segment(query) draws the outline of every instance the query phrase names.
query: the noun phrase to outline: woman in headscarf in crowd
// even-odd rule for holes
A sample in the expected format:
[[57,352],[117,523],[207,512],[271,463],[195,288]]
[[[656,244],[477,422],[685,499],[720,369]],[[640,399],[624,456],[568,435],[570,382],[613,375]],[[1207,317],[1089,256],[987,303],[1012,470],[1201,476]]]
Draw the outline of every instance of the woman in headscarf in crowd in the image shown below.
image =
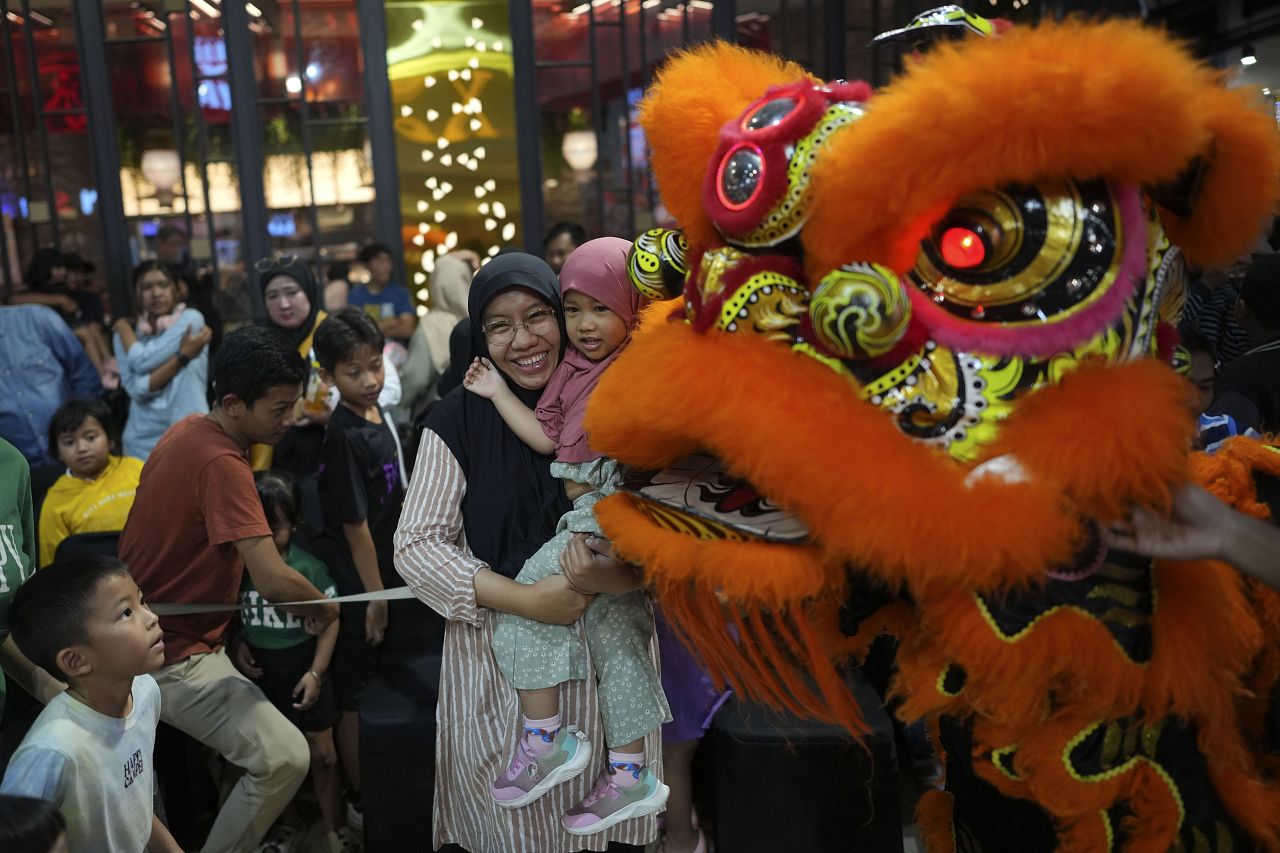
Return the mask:
[[402,387],[401,405],[412,417],[436,397],[436,381],[450,365],[449,337],[454,328],[466,315],[468,294],[473,273],[472,266],[463,258],[451,253],[437,260],[430,279],[431,309],[420,321],[410,343],[408,360],[401,373]]
[[[260,260],[255,266],[267,316],[263,323],[282,332],[309,364],[313,364],[312,341],[315,329],[326,316],[318,299],[317,283],[311,269],[297,257],[277,258]],[[255,470],[275,469],[288,471],[302,483],[306,506],[309,488],[314,493],[314,480],[323,438],[323,427],[328,422],[327,390],[319,380],[317,371],[313,368],[304,391],[299,421],[277,446],[255,445],[252,451],[252,463]],[[311,484],[303,482],[308,475],[313,475]]]
[[[327,316],[321,305],[319,289],[315,276],[307,263],[295,256],[266,258],[255,264],[267,316],[263,322],[284,334],[312,368],[296,413],[297,423],[276,446],[255,445],[252,450],[253,470],[286,470],[298,480],[303,496],[303,519],[315,529],[322,527],[318,490],[318,470],[324,437],[324,428],[337,401],[335,393],[321,381],[312,345],[315,330]],[[399,400],[400,386],[397,373],[387,365],[385,388],[379,401],[384,406],[394,405]]]
[[[490,797],[489,785],[506,766],[510,745],[521,735],[516,694],[497,667],[490,647],[499,612],[514,613],[549,624],[572,625],[581,615],[590,598],[575,591],[561,574],[525,586],[513,580],[527,559],[553,535],[557,520],[570,506],[562,483],[550,475],[551,457],[531,450],[505,423],[492,402],[458,387],[430,410],[396,538],[396,567],[417,598],[447,619],[437,713],[436,778],[433,848],[453,842],[469,850],[501,850],[513,853],[569,853],[584,849],[602,851],[612,842],[645,845],[657,835],[653,817],[628,821],[597,835],[576,838],[563,831],[559,817],[586,794],[589,780],[581,777],[551,790],[539,800],[521,809],[503,809]],[[557,278],[544,261],[521,252],[496,257],[478,272],[467,300],[474,356],[488,358],[520,400],[533,408],[563,355],[565,339]],[[603,746],[595,681],[589,679],[566,685],[561,696],[561,715]]]

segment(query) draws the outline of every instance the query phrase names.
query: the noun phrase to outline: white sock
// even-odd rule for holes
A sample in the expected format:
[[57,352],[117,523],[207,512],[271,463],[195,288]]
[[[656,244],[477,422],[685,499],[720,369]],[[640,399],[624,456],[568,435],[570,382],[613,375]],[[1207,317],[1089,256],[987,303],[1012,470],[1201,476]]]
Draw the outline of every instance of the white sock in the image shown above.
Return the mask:
[[609,748],[608,753],[609,770],[612,775],[614,783],[621,787],[629,787],[638,783],[646,763],[646,756],[643,749],[637,752],[622,752]]
[[524,735],[526,748],[537,755],[545,755],[550,753],[554,746],[554,740],[561,727],[560,715],[556,714],[544,719],[524,718]]

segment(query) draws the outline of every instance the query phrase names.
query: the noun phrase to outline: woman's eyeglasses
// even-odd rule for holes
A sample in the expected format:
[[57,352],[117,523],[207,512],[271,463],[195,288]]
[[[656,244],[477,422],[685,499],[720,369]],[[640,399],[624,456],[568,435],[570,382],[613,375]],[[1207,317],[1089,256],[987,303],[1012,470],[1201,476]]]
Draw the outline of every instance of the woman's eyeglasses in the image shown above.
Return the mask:
[[295,254],[264,257],[254,264],[254,269],[260,273],[266,273],[273,269],[286,268],[294,265],[299,261],[299,256]]
[[497,319],[483,325],[480,330],[490,345],[505,346],[513,341],[518,329],[523,328],[535,336],[542,336],[551,332],[555,327],[556,312],[554,308],[546,307],[529,312],[523,321],[514,323],[505,319]]

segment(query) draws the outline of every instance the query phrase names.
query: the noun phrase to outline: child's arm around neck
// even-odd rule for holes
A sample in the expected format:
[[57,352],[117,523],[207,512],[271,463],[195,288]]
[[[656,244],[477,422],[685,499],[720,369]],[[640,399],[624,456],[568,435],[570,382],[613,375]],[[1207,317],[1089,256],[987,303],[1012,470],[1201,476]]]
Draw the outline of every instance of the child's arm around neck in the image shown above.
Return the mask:
[[492,400],[502,419],[521,441],[538,453],[551,454],[557,449],[556,442],[545,434],[535,412],[519,400],[507,385],[500,372],[486,359],[476,359],[466,373],[463,384],[468,391]]

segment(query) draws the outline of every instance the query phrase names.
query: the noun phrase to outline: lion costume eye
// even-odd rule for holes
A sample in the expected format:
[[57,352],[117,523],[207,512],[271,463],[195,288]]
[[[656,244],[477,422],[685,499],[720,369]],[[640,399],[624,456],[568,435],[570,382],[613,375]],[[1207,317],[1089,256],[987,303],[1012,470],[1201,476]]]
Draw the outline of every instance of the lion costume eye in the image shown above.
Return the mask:
[[728,210],[737,211],[750,206],[760,194],[764,183],[765,163],[763,155],[758,147],[748,144],[742,144],[729,150],[722,158],[718,173],[717,186],[720,201]]
[[990,323],[1038,325],[1067,318],[1102,296],[1117,280],[1121,272],[1123,227],[1117,203],[1109,186],[1103,181],[1010,186],[972,193],[958,201],[924,240],[911,280],[945,311],[958,317]]
[[801,108],[801,102],[794,97],[778,97],[763,103],[748,113],[742,123],[742,130],[750,132],[776,126],[787,120]]

